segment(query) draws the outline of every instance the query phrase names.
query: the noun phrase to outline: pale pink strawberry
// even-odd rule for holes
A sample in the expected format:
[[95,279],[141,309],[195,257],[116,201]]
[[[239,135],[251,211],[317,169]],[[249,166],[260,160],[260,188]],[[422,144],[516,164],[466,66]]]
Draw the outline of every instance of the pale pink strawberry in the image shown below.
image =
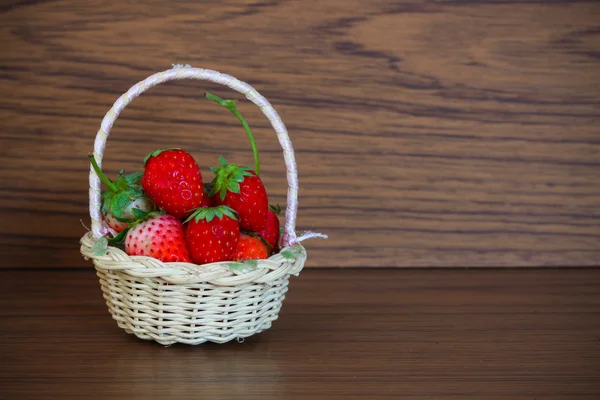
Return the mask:
[[107,213],[109,214],[104,215],[104,221],[108,227],[112,228],[116,233],[122,232],[124,230],[129,227],[130,224],[126,222],[122,222],[116,219],[111,213]]
[[171,215],[163,214],[146,220],[131,227],[127,233],[125,240],[125,250],[128,255],[139,255],[152,257],[160,260],[164,262],[191,262],[191,260],[184,233],[182,223],[179,219]]
[[153,203],[146,197],[138,197],[131,201],[122,211],[122,215],[120,221],[112,212],[107,212],[104,217],[106,224],[117,232],[121,232],[130,226],[131,222],[139,218],[144,218],[135,214],[133,210],[139,210],[143,214],[151,212],[155,207]]
[[144,218],[156,208],[150,199],[146,197],[140,182],[142,177],[142,173],[136,172],[128,175],[124,175],[124,170],[120,171],[115,181],[111,181],[101,170],[93,154],[89,154],[90,163],[100,179],[107,187],[102,193],[102,205],[101,209],[106,225],[117,233],[121,232],[135,222]]

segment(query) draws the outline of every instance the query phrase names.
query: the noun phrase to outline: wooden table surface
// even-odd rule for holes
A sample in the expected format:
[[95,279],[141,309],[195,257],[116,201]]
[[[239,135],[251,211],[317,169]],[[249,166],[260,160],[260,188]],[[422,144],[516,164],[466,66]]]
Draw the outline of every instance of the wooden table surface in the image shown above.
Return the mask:
[[0,399],[185,399],[384,399],[600,399],[600,269],[500,270],[389,270],[310,269],[293,278],[280,317],[270,329],[241,343],[163,346],[138,339],[118,329],[105,308],[95,274],[91,269],[72,270],[0,270]]
[[[296,150],[300,179],[298,230],[326,231],[330,240],[310,242],[311,267],[600,266],[600,2],[588,1],[267,0],[165,1],[6,0],[0,6],[0,246],[0,267],[88,267],[74,250],[87,225],[88,154],[103,117],[120,95],[143,78],[179,63],[218,70],[248,82],[268,98],[285,121]],[[105,169],[113,177],[122,167],[129,171],[140,169],[145,155],[156,148],[183,147],[195,156],[208,180],[219,155],[241,164],[251,164],[251,149],[235,117],[202,98],[204,90],[243,100],[243,96],[213,84],[179,82],[162,85],[136,99],[122,114],[109,138]],[[262,174],[273,202],[285,205],[285,178],[281,150],[266,119],[254,105],[242,100],[239,107],[255,131],[263,163]]]

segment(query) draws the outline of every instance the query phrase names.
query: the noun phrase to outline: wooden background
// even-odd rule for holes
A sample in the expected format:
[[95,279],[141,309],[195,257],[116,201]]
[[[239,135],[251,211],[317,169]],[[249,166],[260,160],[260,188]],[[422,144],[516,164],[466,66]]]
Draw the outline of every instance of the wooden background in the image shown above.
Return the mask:
[[[301,185],[298,229],[326,232],[331,239],[307,242],[310,266],[376,267],[427,266],[587,266],[600,264],[600,2],[551,1],[378,1],[374,0],[264,1],[22,1],[1,2],[0,31],[1,55],[0,238],[1,267],[91,267],[80,257],[78,241],[87,226],[87,156],[102,118],[120,94],[145,77],[179,63],[218,70],[248,82],[271,101],[285,121],[297,153]],[[198,82],[176,82],[157,87],[126,108],[109,138],[105,168],[112,177],[120,169],[137,170],[147,152],[160,147],[182,147],[193,153],[206,175],[220,154],[239,163],[251,163],[251,151],[241,127],[228,112],[201,98],[205,90],[227,97],[240,97],[227,89]],[[264,180],[273,201],[284,204],[285,183],[281,151],[264,115],[246,101],[239,107],[254,129],[262,155]]]

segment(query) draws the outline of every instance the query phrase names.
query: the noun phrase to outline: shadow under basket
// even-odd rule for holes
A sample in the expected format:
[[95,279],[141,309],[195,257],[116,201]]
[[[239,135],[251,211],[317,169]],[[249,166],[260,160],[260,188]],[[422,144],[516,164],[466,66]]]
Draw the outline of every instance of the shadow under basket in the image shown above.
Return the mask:
[[91,165],[89,180],[91,230],[81,238],[81,254],[94,264],[109,311],[119,327],[141,339],[153,340],[164,345],[179,343],[195,345],[207,342],[224,343],[233,340],[241,340],[270,328],[273,321],[277,319],[288,289],[289,277],[298,275],[306,262],[306,252],[300,242],[305,239],[325,235],[309,232],[298,238],[295,231],[298,182],[294,151],[285,126],[269,102],[249,85],[231,76],[214,71],[177,65],[172,69],[154,74],[133,86],[115,102],[103,119],[95,140],[93,156],[101,167],[107,138],[116,120],[125,107],[141,94],[160,83],[178,79],[204,80],[221,84],[241,93],[258,106],[271,123],[283,150],[288,188],[284,230],[281,242],[281,251],[264,260],[258,260],[254,263],[240,263],[222,262],[200,265],[181,262],[165,262],[149,257],[128,255],[120,248],[107,245],[106,238],[111,232],[104,223],[101,211],[101,182]]

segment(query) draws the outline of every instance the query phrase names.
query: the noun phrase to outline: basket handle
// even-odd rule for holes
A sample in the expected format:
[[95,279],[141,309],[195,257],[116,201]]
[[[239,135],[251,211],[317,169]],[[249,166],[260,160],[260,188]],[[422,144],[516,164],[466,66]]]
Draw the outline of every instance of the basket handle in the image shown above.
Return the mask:
[[[294,151],[285,126],[278,114],[267,100],[248,84],[239,80],[234,77],[211,70],[178,65],[174,65],[172,69],[157,73],[134,85],[126,93],[119,97],[102,121],[101,126],[96,136],[94,144],[94,157],[101,168],[107,138],[114,123],[123,109],[137,97],[149,89],[164,82],[182,79],[191,79],[204,80],[224,85],[244,95],[251,101],[258,106],[270,122],[276,133],[283,152],[287,173],[288,188],[285,226],[282,241],[283,246],[297,244],[297,236],[295,230],[295,224],[297,212],[297,199],[298,185],[297,170]],[[89,205],[93,236],[98,239],[107,233],[107,227],[103,226],[100,208],[101,202],[101,182],[93,167],[90,164],[89,185]]]

